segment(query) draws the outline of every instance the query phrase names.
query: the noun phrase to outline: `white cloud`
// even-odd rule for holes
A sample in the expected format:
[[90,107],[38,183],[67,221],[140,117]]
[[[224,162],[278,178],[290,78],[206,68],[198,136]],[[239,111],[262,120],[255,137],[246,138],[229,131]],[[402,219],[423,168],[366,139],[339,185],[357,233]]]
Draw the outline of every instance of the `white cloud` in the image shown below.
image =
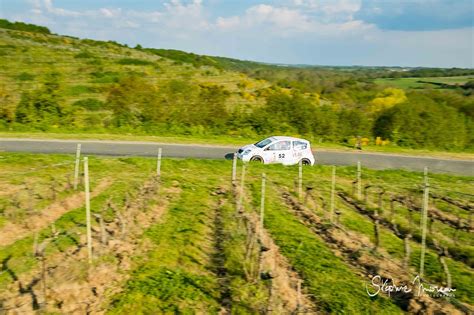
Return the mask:
[[339,18],[343,16],[347,18],[352,18],[352,15],[360,10],[361,6],[361,0],[294,0],[293,3],[296,7],[303,7],[306,11],[310,11],[313,13],[318,13],[324,15],[324,17],[328,19],[335,18]]
[[[242,16],[220,17],[216,20],[215,26],[219,29],[240,31],[261,30],[263,27],[267,33],[279,34],[284,37],[293,34],[300,34],[304,33],[311,34],[319,34],[323,36],[342,36],[359,31],[361,32],[373,28],[374,26],[352,18],[352,14],[356,8],[354,4],[348,5],[345,9],[340,7],[339,10],[351,11],[351,15],[339,21],[339,19],[327,18],[326,12],[341,12],[331,7],[324,7],[324,16],[310,14],[305,10],[295,7],[290,8],[286,7],[277,7],[265,4],[261,4],[248,8]],[[313,3],[303,3],[304,0],[295,0],[295,3],[301,6],[306,6],[313,5]],[[339,2],[343,4],[347,4],[350,2],[344,1]],[[314,2],[314,6],[322,4]]]
[[52,0],[43,0],[43,5],[44,7],[49,13],[60,16],[67,16],[76,17],[82,15],[80,12],[69,10],[67,10],[60,8],[55,7]]
[[464,66],[473,67],[472,35],[474,31],[473,27],[462,30],[424,32],[380,30],[376,25],[365,22],[360,18],[361,0],[287,0],[286,5],[268,4],[259,4],[248,7],[239,15],[213,17],[210,3],[199,0],[169,0],[158,10],[134,10],[129,8],[105,7],[87,10],[72,10],[61,8],[52,0],[29,0],[30,10],[4,17],[47,26],[55,33],[105,40],[113,40],[133,45],[140,44],[146,47],[172,48],[213,55],[219,55],[270,62],[328,64],[404,65],[409,66]]
[[216,19],[216,23],[217,28],[222,29],[233,29],[239,26],[241,22],[241,20],[239,16],[232,16],[227,18],[219,17]]
[[106,8],[102,8],[98,11],[105,17],[110,18],[114,18],[120,16],[122,11],[121,8],[114,9]]

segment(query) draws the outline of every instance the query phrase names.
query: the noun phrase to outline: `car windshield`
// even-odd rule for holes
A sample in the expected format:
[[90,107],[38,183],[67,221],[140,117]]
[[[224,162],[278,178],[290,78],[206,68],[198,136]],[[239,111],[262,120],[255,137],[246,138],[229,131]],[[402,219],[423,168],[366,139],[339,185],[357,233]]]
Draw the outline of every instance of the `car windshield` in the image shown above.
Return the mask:
[[260,148],[262,148],[266,146],[272,142],[272,139],[271,138],[267,138],[265,139],[260,141],[254,144],[256,146]]

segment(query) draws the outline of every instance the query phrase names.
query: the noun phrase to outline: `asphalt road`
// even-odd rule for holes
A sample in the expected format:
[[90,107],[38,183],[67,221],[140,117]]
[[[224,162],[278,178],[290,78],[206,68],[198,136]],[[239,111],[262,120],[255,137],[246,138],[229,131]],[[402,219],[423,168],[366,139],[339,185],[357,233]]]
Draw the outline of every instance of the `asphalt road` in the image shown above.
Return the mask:
[[[77,142],[82,144],[82,154],[87,155],[134,156],[156,156],[158,147],[162,148],[164,157],[189,158],[212,159],[224,159],[227,154],[237,151],[237,147],[213,146],[209,145],[151,143],[151,142],[113,141],[77,140],[48,140],[26,139],[0,138],[0,152],[61,153],[74,154]],[[371,153],[315,150],[316,164],[339,165],[355,165],[359,160],[364,167],[376,169],[404,169],[416,171],[422,171],[425,166],[429,168],[430,172],[439,173],[447,173],[474,176],[474,160],[456,160],[422,157]]]

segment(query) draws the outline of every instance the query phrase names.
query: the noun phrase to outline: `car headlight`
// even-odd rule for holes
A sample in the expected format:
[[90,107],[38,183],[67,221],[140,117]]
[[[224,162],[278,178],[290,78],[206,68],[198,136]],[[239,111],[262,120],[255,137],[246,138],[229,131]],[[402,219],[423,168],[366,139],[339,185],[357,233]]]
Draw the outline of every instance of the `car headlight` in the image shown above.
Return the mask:
[[245,151],[241,154],[243,155],[246,155],[250,153],[252,151],[249,149],[248,149],[244,150]]

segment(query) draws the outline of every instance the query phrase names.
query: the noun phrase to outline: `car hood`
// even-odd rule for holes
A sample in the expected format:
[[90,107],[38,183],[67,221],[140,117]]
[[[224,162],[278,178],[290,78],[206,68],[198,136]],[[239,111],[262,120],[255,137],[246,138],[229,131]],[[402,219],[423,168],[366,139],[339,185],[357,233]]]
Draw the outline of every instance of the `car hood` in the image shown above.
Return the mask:
[[246,150],[248,149],[253,150],[260,149],[253,144],[249,144],[251,145],[247,145],[242,147],[238,150],[238,153],[242,153]]

